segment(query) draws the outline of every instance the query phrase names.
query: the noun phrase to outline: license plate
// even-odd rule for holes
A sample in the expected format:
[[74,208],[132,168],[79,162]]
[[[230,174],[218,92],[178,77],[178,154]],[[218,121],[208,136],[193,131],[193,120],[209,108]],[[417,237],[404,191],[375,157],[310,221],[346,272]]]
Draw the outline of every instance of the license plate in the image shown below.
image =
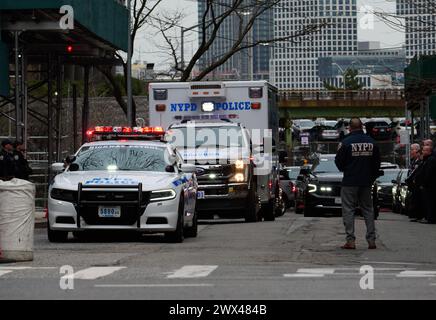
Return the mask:
[[98,216],[104,218],[119,218],[121,215],[121,207],[109,207],[99,206],[98,211]]
[[385,132],[385,129],[381,129],[380,131],[383,132]]
[[197,199],[204,199],[205,197],[205,191],[197,191]]
[[341,198],[335,198],[335,204],[342,204],[342,202]]

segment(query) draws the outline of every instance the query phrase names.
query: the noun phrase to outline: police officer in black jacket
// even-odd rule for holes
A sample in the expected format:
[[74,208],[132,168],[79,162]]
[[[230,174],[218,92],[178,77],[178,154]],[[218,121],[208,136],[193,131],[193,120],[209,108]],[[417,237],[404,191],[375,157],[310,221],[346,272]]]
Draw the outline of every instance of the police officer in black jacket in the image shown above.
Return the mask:
[[340,171],[344,173],[341,190],[343,220],[346,231],[346,243],[341,247],[344,249],[355,249],[354,216],[357,207],[360,207],[367,227],[366,240],[367,240],[369,249],[375,249],[376,245],[375,241],[376,237],[373,205],[372,196],[372,186],[378,176],[380,176],[380,165],[381,163],[379,150],[372,138],[364,134],[362,122],[359,118],[353,118],[350,122],[350,134],[342,142],[339,146],[335,161],[336,165]]
[[7,181],[15,178],[17,170],[17,164],[14,155],[13,150],[13,146],[12,142],[8,139],[2,141],[1,145],[0,156],[0,179]]
[[19,179],[28,180],[29,180],[29,176],[32,174],[32,170],[29,165],[24,153],[25,153],[24,144],[23,142],[19,141],[15,141],[13,145],[14,147],[14,157],[16,161],[16,172],[15,177]]

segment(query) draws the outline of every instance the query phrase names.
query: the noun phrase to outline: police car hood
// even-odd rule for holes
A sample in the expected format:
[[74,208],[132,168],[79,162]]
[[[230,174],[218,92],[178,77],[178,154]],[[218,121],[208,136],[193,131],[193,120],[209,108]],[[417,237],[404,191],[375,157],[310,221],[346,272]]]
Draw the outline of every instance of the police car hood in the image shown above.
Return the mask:
[[69,190],[78,190],[78,184],[81,183],[84,185],[96,185],[100,186],[109,185],[129,185],[136,186],[140,183],[142,183],[143,191],[158,190],[168,188],[172,188],[176,185],[173,184],[178,178],[177,174],[171,173],[167,173],[135,171],[119,172],[95,171],[80,171],[76,172],[65,172],[56,176],[54,182],[54,187]]
[[178,149],[184,161],[192,161],[196,160],[197,162],[201,161],[210,160],[232,160],[245,159],[249,157],[249,154],[247,148],[235,147],[201,147],[197,148]]
[[315,173],[318,181],[323,182],[342,182],[343,177],[343,173],[341,172],[331,172],[327,173]]

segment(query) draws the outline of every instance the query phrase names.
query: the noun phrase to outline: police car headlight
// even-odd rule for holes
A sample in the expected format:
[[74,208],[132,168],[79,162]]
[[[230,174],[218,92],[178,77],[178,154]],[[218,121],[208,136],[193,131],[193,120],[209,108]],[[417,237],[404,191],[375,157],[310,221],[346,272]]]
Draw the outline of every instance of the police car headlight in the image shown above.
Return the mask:
[[331,192],[332,190],[332,188],[330,187],[320,187],[320,190],[323,192]]
[[229,179],[230,182],[244,182],[246,179],[244,174],[242,173],[237,173],[235,174],[231,177]]
[[215,109],[215,104],[212,102],[203,102],[201,106],[201,110],[204,112],[213,112]]
[[150,200],[151,202],[160,201],[171,200],[175,198],[176,196],[176,192],[172,189],[165,189],[167,190],[162,190],[152,191],[150,196]]
[[308,192],[313,193],[317,191],[317,186],[314,184],[308,184]]
[[50,195],[52,199],[69,202],[73,202],[75,201],[77,197],[76,195],[77,193],[75,191],[53,188],[51,191]]
[[244,161],[242,160],[237,160],[235,163],[236,170],[237,169],[244,169]]

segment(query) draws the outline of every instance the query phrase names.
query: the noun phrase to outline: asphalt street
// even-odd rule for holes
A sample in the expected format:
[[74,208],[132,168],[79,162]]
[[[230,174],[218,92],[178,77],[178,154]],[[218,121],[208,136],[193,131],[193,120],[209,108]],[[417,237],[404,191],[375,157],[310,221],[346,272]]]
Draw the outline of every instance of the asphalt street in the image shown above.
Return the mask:
[[205,299],[235,300],[246,299],[396,299],[436,299],[436,226],[409,222],[405,216],[383,212],[377,222],[378,240],[378,250],[368,250],[364,235],[364,221],[358,217],[356,222],[357,240],[357,250],[340,250],[345,237],[341,219],[337,217],[321,218],[306,218],[289,210],[285,215],[271,222],[245,223],[241,220],[215,220],[201,221],[198,238],[187,238],[184,243],[176,244],[165,243],[161,235],[146,235],[140,238],[127,235],[100,235],[92,239],[78,240],[72,238],[66,243],[53,244],[48,242],[45,229],[35,229],[34,261],[25,263],[0,264],[0,299],[141,299],[176,300]]

